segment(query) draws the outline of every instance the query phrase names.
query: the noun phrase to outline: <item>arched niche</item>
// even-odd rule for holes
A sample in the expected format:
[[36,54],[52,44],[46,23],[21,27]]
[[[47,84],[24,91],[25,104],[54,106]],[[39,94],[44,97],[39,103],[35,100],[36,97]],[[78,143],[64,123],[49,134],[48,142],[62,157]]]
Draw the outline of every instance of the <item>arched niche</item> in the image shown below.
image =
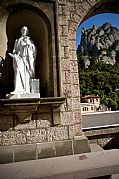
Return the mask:
[[[6,60],[9,64],[8,70],[9,72],[9,78],[11,82],[9,87],[10,91],[14,89],[13,79],[14,73],[12,66],[12,59],[8,56],[8,52],[12,52],[13,51],[15,39],[18,39],[21,35],[21,27],[25,25],[29,28],[29,35],[32,40],[33,40],[35,45],[37,49],[37,53],[35,69],[35,78],[39,79],[40,81],[40,88],[39,90],[41,94],[41,97],[45,97],[56,96],[54,95],[58,92],[54,92],[54,86],[58,86],[53,83],[57,83],[57,81],[54,81],[53,72],[57,70],[55,68],[54,70],[53,62],[54,54],[53,54],[52,29],[51,24],[49,20],[45,14],[40,10],[36,8],[29,5],[27,5],[19,4],[14,7],[8,17],[6,25],[6,31],[8,42],[8,46],[6,54]],[[57,90],[56,88],[55,91]]]

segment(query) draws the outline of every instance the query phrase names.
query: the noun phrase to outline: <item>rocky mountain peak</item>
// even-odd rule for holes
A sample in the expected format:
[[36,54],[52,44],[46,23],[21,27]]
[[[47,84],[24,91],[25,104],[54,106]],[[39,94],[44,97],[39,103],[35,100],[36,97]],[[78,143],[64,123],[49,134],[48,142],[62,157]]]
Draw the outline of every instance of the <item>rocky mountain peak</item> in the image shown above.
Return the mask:
[[[97,62],[101,62],[100,61],[107,64],[111,64],[114,65],[114,64],[119,62],[119,30],[115,27],[114,27],[108,22],[107,22],[102,25],[102,26],[98,28],[97,28],[94,24],[92,28],[88,29],[86,29],[82,28],[81,37],[81,41],[78,47],[78,54],[80,54],[87,57],[88,56],[96,57],[97,61]],[[89,62],[88,64],[90,64]]]

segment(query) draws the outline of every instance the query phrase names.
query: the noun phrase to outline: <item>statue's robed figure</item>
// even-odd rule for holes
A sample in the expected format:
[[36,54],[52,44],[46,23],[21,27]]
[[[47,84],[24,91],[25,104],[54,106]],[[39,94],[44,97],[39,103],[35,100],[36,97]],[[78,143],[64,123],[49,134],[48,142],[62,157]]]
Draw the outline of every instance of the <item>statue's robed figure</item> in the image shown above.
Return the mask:
[[16,39],[14,46],[13,54],[9,53],[10,56],[13,57],[13,66],[15,74],[14,81],[14,86],[15,88],[13,92],[11,93],[17,94],[21,93],[21,94],[25,93],[29,93],[31,92],[31,88],[30,83],[31,85],[31,79],[34,78],[35,74],[35,63],[36,55],[37,53],[36,48],[33,42],[30,38],[31,37],[27,36],[28,32],[28,28],[25,26],[23,26],[21,30],[22,36],[18,39]]

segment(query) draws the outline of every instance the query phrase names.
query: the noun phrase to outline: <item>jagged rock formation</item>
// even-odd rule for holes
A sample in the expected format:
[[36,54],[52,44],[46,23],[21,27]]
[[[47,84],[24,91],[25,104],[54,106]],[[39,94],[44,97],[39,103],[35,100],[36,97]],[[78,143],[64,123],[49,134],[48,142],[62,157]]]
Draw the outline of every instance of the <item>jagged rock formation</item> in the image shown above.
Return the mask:
[[[108,22],[102,25],[102,26],[98,28],[97,29],[95,25],[90,29],[82,29],[81,41],[79,46],[78,47],[78,54],[81,54],[87,58],[87,56],[91,56],[96,57],[98,63],[99,62],[101,61],[107,64],[111,64],[113,65],[116,63],[118,63],[119,55],[119,30],[115,27],[114,27],[109,23]],[[91,64],[90,63],[89,60],[85,60],[84,64],[85,63],[86,63],[85,66],[86,67]]]

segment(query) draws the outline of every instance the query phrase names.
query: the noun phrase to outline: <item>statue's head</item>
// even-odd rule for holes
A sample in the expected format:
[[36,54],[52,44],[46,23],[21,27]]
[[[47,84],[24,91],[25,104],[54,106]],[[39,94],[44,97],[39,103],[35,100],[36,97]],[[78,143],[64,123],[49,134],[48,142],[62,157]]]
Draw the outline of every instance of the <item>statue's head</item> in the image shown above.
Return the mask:
[[28,27],[27,26],[23,26],[21,29],[22,36],[28,35],[29,31]]

